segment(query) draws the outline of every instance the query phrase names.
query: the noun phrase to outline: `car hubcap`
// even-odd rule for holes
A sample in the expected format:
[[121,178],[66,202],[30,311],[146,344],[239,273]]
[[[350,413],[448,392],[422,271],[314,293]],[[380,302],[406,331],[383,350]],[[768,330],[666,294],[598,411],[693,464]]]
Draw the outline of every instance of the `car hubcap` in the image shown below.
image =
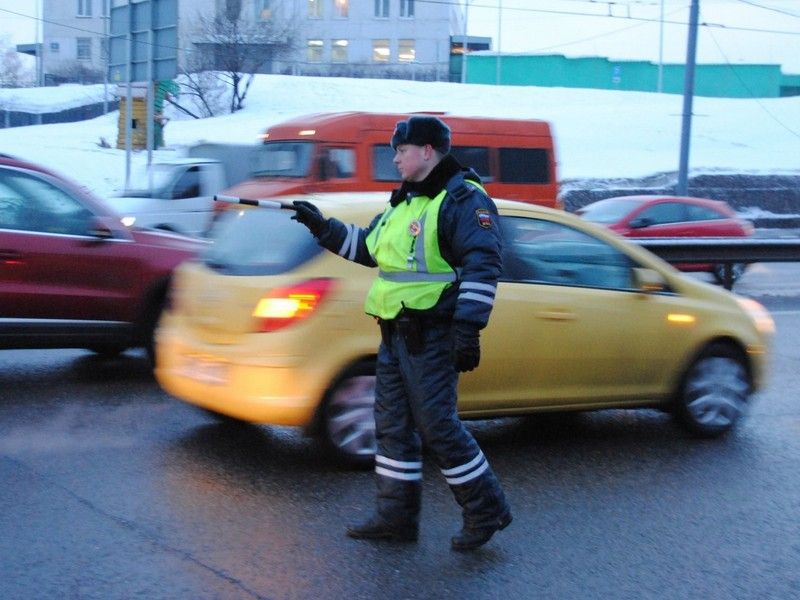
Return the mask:
[[730,427],[739,417],[744,409],[749,388],[746,372],[741,364],[733,358],[723,357],[709,357],[701,360],[694,366],[689,376],[686,387],[686,405],[691,416],[699,424],[714,427]]
[[334,391],[329,399],[327,425],[329,441],[338,449],[347,455],[364,456],[374,455],[376,448],[374,414],[375,390],[375,376],[358,376],[346,379]]

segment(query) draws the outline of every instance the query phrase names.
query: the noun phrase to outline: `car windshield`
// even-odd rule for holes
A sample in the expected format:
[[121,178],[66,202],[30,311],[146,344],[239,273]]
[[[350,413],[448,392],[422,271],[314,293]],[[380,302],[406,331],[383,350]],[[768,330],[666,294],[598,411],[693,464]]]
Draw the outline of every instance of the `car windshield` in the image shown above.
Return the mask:
[[322,250],[306,227],[290,219],[291,211],[273,209],[245,209],[226,211],[214,228],[211,237],[213,242],[200,258],[211,269],[230,275],[272,275],[288,272],[319,254]]
[[149,167],[145,166],[139,168],[133,172],[129,188],[126,190],[125,195],[132,196],[150,196],[151,190],[155,191],[166,188],[175,174],[175,165],[153,163]]
[[640,204],[640,200],[620,198],[613,198],[595,202],[579,210],[578,213],[582,218],[592,222],[603,224],[615,223],[621,219]]
[[280,142],[267,142],[258,148],[255,156],[254,175],[261,177],[307,177],[310,171],[314,144],[310,142],[292,142],[282,141]]

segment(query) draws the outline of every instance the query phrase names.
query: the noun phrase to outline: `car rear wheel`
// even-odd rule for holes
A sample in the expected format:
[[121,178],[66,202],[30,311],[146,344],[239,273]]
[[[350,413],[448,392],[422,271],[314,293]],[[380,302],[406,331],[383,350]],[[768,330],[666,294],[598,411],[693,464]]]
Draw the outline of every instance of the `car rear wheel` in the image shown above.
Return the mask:
[[107,344],[96,344],[89,347],[87,349],[105,359],[115,358],[129,348],[127,345],[109,343]]
[[374,415],[375,389],[375,374],[373,365],[365,363],[350,371],[337,382],[326,396],[321,428],[324,441],[336,455],[340,459],[355,466],[366,467],[373,464],[376,447]]
[[730,346],[715,343],[701,353],[690,367],[685,376],[676,400],[675,415],[679,423],[692,433],[702,437],[715,437],[725,433],[733,428],[744,412],[751,387],[748,373],[740,353]]

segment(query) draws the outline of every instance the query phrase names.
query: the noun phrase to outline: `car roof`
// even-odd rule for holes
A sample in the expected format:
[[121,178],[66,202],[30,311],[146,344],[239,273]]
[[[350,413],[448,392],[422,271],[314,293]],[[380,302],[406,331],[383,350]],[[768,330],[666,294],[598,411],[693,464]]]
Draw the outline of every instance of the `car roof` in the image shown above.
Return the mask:
[[604,200],[624,200],[642,203],[667,201],[674,202],[680,202],[694,204],[704,204],[708,203],[717,204],[727,204],[723,201],[708,198],[698,197],[667,195],[659,195],[655,194],[651,195],[639,194],[638,195],[622,196],[616,196],[607,198]]
[[[279,199],[283,205],[290,204],[295,200],[304,200],[313,203],[327,216],[333,216],[347,222],[367,224],[371,218],[383,211],[391,196],[385,191],[374,191],[370,192],[336,192],[301,194],[282,196]],[[563,216],[577,218],[564,211],[514,200],[494,199],[499,213],[508,215],[547,218],[552,220],[553,216],[560,220]]]
[[209,164],[211,163],[216,164],[220,164],[221,161],[213,158],[197,157],[183,157],[179,158],[174,158],[154,161],[152,165],[188,165]]

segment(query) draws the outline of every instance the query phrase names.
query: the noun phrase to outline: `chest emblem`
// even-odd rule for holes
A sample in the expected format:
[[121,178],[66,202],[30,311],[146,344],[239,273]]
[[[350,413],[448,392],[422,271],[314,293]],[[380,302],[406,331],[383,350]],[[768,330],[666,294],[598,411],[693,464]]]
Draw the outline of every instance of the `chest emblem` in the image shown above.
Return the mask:
[[419,220],[415,219],[409,224],[408,231],[410,235],[415,237],[419,235],[422,229],[422,226]]

